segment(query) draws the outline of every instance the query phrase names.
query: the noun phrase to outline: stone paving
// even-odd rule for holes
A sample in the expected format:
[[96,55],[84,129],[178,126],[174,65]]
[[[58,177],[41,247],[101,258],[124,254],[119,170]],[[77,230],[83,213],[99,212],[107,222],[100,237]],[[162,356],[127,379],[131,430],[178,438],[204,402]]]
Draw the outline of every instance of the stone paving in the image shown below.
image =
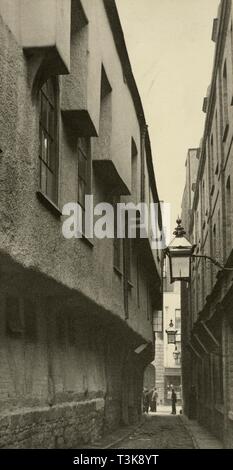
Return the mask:
[[146,417],[144,424],[131,433],[124,439],[112,446],[112,448],[121,449],[194,449],[195,447],[189,433],[181,420],[179,415],[172,415],[165,412],[151,413]]
[[171,407],[167,406],[158,406],[157,412],[143,415],[143,421],[140,425],[119,429],[114,433],[105,437],[102,441],[98,443],[97,447],[102,448],[125,449],[201,449],[223,449],[223,444],[219,441],[195,421],[191,421],[181,414],[180,415],[181,408],[177,406],[177,415],[171,415]]
[[171,406],[158,406],[157,413],[144,414],[141,425],[123,427],[108,435],[90,447],[93,448],[106,449],[110,448],[117,449],[223,449],[223,444],[219,441],[195,421],[191,421],[181,414],[180,415],[181,408],[177,406],[177,415],[171,415]]
[[222,442],[217,439],[204,428],[195,421],[193,420],[189,420],[184,416],[182,416],[182,420],[187,430],[192,437],[195,447],[195,448],[200,449],[223,449],[223,445]]

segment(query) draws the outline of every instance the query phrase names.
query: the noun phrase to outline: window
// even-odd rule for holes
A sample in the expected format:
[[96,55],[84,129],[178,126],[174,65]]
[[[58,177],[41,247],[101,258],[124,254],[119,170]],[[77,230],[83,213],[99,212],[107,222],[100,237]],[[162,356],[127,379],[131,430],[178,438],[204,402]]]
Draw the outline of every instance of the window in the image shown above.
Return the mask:
[[219,146],[218,128],[218,113],[216,109],[215,120],[215,135],[216,145],[215,152],[216,150],[215,165],[215,174],[217,175],[219,171],[219,162],[218,164],[219,156],[219,150],[218,152]]
[[[216,230],[216,225],[215,223],[213,228],[212,243],[212,256],[215,260],[217,257],[217,252],[216,254],[217,249],[217,245]],[[216,280],[216,276],[218,269],[214,264],[212,267],[213,278],[213,282],[214,284]]]
[[78,140],[78,202],[84,212],[85,210],[85,195],[90,194],[91,186],[91,169],[90,146],[90,139],[85,137],[79,137]]
[[137,148],[135,143],[133,139],[132,138],[131,145],[131,193],[134,199],[135,198],[137,200],[137,157]]
[[213,135],[211,135],[210,144],[210,166],[211,172],[210,170],[211,181],[211,185],[214,185],[214,150]]
[[125,238],[123,238],[123,268],[124,290],[124,302],[125,314],[125,318],[128,319],[129,315],[129,304],[128,306],[129,289],[132,287],[131,282],[131,252],[132,248],[131,241],[132,239],[128,237],[128,212],[126,212],[125,215]]
[[121,272],[122,266],[122,260],[121,262],[122,254],[122,239],[117,236],[117,205],[120,201],[120,197],[115,197],[113,202],[114,210],[114,226],[113,253],[113,265],[116,270]]
[[161,311],[155,311],[153,314],[153,328],[154,332],[161,333],[163,332],[163,312]]
[[230,175],[227,180],[226,189],[226,243],[227,255],[229,254],[229,250],[232,248],[232,244],[231,240],[232,238],[231,225],[232,222],[231,217],[231,212],[232,208],[231,207],[232,203],[231,196],[231,188]]
[[57,203],[58,199],[58,121],[57,116],[58,108],[57,104],[58,98],[58,87],[56,78],[50,78],[43,86],[40,91],[40,118],[39,122],[40,132],[40,150],[39,154],[40,164],[40,191],[47,196],[52,202]]
[[21,313],[20,302],[19,298],[15,297],[7,297],[6,300],[6,331],[9,336],[18,336],[22,335],[24,330],[22,314]]
[[227,80],[228,82],[227,73],[227,65],[225,60],[223,71],[223,77],[222,81],[223,95],[223,132],[224,132],[223,136],[223,140],[227,139],[226,138],[228,127],[228,85]]
[[205,211],[206,213],[205,205],[206,207],[205,201],[206,203],[205,198],[205,182],[203,179],[202,186],[202,225],[205,219]]
[[179,331],[181,330],[181,310],[179,309],[175,309],[175,329]]

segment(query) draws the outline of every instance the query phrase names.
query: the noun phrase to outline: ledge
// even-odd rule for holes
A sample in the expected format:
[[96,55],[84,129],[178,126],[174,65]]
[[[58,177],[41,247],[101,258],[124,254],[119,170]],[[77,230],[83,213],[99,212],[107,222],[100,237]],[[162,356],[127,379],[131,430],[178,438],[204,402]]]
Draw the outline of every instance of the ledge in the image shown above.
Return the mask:
[[106,189],[110,189],[113,195],[114,193],[114,189],[116,194],[125,195],[130,195],[130,191],[125,183],[122,179],[117,170],[113,161],[105,159],[105,160],[93,160],[93,167],[99,179],[103,181],[106,186]]
[[60,209],[55,203],[51,201],[52,200],[41,191],[40,190],[36,192],[37,197],[42,204],[49,210],[58,218],[60,218],[62,214],[61,210]]
[[93,137],[98,137],[97,131],[88,111],[86,110],[79,109],[75,110],[66,109],[62,109],[61,111],[64,122],[68,124],[70,128],[78,132],[79,135]]
[[[46,9],[45,2],[34,0],[20,0],[20,27],[21,45],[26,55],[44,54],[46,61],[46,65],[53,67],[53,74],[67,74],[70,70],[70,34],[71,0],[46,0]],[[50,51],[52,54],[48,61],[48,52],[50,57]]]

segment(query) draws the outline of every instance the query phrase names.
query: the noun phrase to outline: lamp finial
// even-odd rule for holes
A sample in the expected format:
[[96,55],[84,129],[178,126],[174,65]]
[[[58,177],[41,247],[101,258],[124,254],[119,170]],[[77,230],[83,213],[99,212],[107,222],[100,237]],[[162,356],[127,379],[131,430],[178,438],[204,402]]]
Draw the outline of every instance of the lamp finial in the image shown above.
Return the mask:
[[186,233],[186,232],[182,226],[182,221],[180,217],[178,215],[177,221],[176,219],[177,226],[174,231],[173,234],[178,238],[179,238],[183,237]]

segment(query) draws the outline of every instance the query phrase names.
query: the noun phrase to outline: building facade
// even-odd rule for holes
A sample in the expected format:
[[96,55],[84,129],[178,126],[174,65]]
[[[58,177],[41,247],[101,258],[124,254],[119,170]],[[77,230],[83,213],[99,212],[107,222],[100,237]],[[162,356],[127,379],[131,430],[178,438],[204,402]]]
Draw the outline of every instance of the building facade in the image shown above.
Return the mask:
[[[163,328],[164,340],[164,404],[171,404],[171,394],[173,387],[176,393],[178,402],[180,403],[182,397],[181,382],[181,318],[180,295],[180,287],[179,282],[170,284],[167,276],[164,280],[164,295],[163,302],[164,306],[163,310],[164,322]],[[171,321],[176,331],[176,344],[168,344],[168,340],[166,330],[169,329],[169,325]]]
[[149,137],[141,101],[132,72],[116,7],[114,0],[48,0],[44,2],[21,0],[0,0],[0,202],[1,219],[0,236],[0,320],[1,324],[0,361],[1,380],[0,389],[0,447],[71,447],[93,441],[121,423],[131,423],[140,419],[143,371],[153,358],[152,313],[161,307],[160,272],[160,252],[152,249],[150,237],[142,239],[92,238],[83,224],[81,238],[65,239],[62,228],[69,212],[61,213],[65,204],[78,202],[84,215],[86,211],[85,197],[92,194],[94,206],[104,201],[114,205],[118,202],[158,202]]
[[[177,395],[177,399],[180,403],[182,398],[181,375],[181,317],[180,294],[180,288],[179,283],[170,284],[167,273],[163,279],[163,311],[158,311],[154,312],[154,319],[153,324],[155,335],[155,359],[153,363],[156,370],[156,386],[158,394],[158,401],[160,404],[171,405],[171,394],[173,387]],[[176,337],[176,344],[168,344],[168,340],[166,330],[169,329],[169,324],[172,321],[174,327],[177,332]]]
[[[211,84],[203,104],[203,110],[206,114],[203,138],[198,149],[189,150],[186,164],[187,174],[182,204],[182,221],[188,237],[196,246],[194,254],[199,256],[192,260],[190,284],[183,284],[181,297],[183,345],[182,352],[184,412],[190,416],[196,417],[218,437],[224,441],[225,447],[233,448],[233,350],[232,271],[222,270],[220,266],[233,267],[233,196],[232,190],[233,168],[233,99],[233,21],[232,2],[228,0],[221,0],[217,17],[213,23],[212,39],[216,44]],[[207,260],[203,255],[212,257],[219,265]]]

